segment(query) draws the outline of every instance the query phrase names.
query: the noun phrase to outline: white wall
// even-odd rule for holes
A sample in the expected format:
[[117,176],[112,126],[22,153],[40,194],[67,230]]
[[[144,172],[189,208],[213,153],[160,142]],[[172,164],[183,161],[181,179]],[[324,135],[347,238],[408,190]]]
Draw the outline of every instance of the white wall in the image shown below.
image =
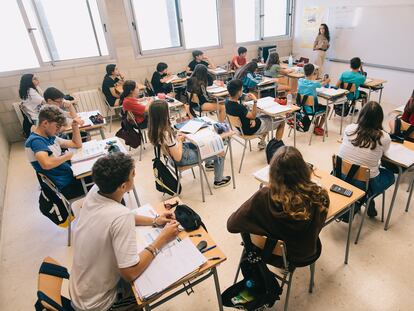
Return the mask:
[[[114,47],[116,51],[115,61],[127,78],[142,81],[146,78],[150,78],[158,62],[163,61],[168,63],[171,71],[182,71],[191,59],[191,51],[160,56],[152,56],[136,58],[131,40],[123,0],[105,0],[108,10],[108,30],[113,39]],[[74,66],[63,69],[55,69],[51,71],[34,71],[39,78],[43,89],[53,85],[67,93],[96,88],[101,85],[105,70],[106,63],[97,65],[84,65]],[[18,87],[20,75],[12,75],[0,78],[0,121],[4,126],[7,138],[11,142],[22,140],[20,125],[13,109],[11,103],[18,101]],[[225,64],[237,50],[235,39],[233,11],[233,0],[220,0],[219,4],[222,47],[205,51],[216,64]],[[290,54],[291,49],[291,40],[277,42],[279,52],[282,56]],[[256,57],[258,44],[245,45],[248,49],[248,59]],[[274,42],[261,42],[261,46],[276,43]]]
[[[302,26],[303,12],[305,7],[310,7],[319,6],[325,8],[325,17],[323,22],[327,22],[327,15],[329,7],[346,6],[355,6],[384,5],[413,4],[414,0],[367,0],[362,2],[355,0],[296,0],[295,15],[293,50],[294,54],[298,56],[304,56],[309,57],[313,62],[315,54],[310,48],[301,48],[302,36]],[[411,94],[414,87],[414,74],[412,73],[388,70],[370,67],[366,67],[365,69],[370,77],[381,78],[388,81],[385,85],[382,102],[385,112],[388,113],[395,107],[405,104]],[[349,67],[347,64],[337,63],[329,61],[325,63],[325,71],[330,74],[331,78],[336,81],[340,74]],[[407,40],[412,40],[413,36],[412,29],[407,29],[405,33],[396,33],[395,36],[403,36]],[[395,49],[395,57],[398,57],[398,46]],[[375,25],[371,28],[375,31]],[[358,56],[357,50],[354,56]],[[393,41],[390,37],[388,41]]]

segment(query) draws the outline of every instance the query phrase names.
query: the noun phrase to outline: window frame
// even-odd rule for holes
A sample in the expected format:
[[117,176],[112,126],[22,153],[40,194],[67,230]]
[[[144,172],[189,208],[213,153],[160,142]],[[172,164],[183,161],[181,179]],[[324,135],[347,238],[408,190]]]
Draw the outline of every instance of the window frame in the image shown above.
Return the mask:
[[[249,41],[241,42],[237,42],[237,36],[236,19],[233,20],[234,30],[234,37],[236,45],[252,45],[257,44],[277,41],[288,40],[292,39],[293,30],[293,26],[294,4],[295,0],[287,0],[286,23],[286,34],[279,36],[263,37],[264,31],[264,0],[260,0],[260,30],[260,39],[258,40]],[[232,8],[234,14],[236,11],[236,0],[232,0],[233,4]]]
[[222,48],[221,25],[220,11],[221,3],[222,0],[216,0],[217,15],[218,37],[218,45],[198,47],[196,48],[187,48],[185,39],[184,34],[184,26],[182,14],[181,4],[181,0],[175,0],[177,16],[178,27],[178,31],[180,38],[180,46],[176,47],[172,47],[149,50],[142,50],[142,46],[139,40],[139,32],[135,18],[134,7],[131,0],[124,0],[124,4],[126,11],[128,23],[128,26],[133,46],[134,51],[136,58],[152,57],[155,55],[170,55],[176,53],[180,54],[187,53],[192,50],[199,49],[204,51],[209,50]]
[[[36,55],[39,66],[37,67],[13,70],[0,72],[0,77],[23,74],[29,72],[42,72],[60,69],[70,68],[76,66],[82,66],[102,64],[115,59],[115,52],[111,35],[107,28],[108,26],[108,20],[107,9],[105,1],[97,0],[97,6],[103,29],[106,45],[107,45],[108,55],[87,57],[77,58],[65,60],[52,60],[49,49],[47,46],[47,40],[44,39],[48,54],[51,60],[46,62],[42,58],[41,52],[37,41],[33,32],[38,30],[43,40],[44,36],[43,29],[38,29],[31,25],[22,0],[16,0],[17,4],[24,23],[25,28],[27,29],[30,42]],[[39,18],[37,12],[35,12],[37,18]],[[96,33],[94,29],[95,38],[96,40]],[[39,21],[39,26],[41,27],[41,22]]]

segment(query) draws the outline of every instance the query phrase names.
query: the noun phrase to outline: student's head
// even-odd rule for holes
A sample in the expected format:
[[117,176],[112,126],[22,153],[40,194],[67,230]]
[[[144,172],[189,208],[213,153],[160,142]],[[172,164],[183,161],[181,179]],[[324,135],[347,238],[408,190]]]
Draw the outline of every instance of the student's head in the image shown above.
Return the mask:
[[234,98],[238,98],[242,95],[242,91],[243,85],[242,81],[238,79],[232,79],[227,85],[227,89],[229,93],[230,97]]
[[310,77],[314,74],[315,68],[313,64],[309,63],[308,63],[304,65],[304,72],[306,77]]
[[168,103],[164,100],[156,100],[150,104],[148,111],[148,135],[150,142],[154,145],[163,145],[165,140],[165,132],[172,133],[170,120],[169,117],[169,110]]
[[139,88],[137,86],[136,82],[132,80],[126,80],[123,84],[123,91],[121,95],[120,96],[120,103],[121,105],[125,97],[134,97],[134,98],[138,97],[139,92]]
[[135,172],[134,160],[128,155],[121,152],[114,152],[98,159],[92,167],[92,178],[94,182],[98,187],[100,192],[104,194],[113,194],[117,192],[122,194],[133,189]]
[[119,73],[118,69],[116,64],[108,64],[106,67],[106,74],[109,76],[114,75],[112,76],[117,76]]
[[243,79],[247,74],[248,73],[255,73],[258,67],[256,61],[252,61],[242,66],[236,73],[234,77],[236,79]]
[[361,59],[359,57],[355,57],[350,60],[350,65],[351,69],[355,70],[359,70],[362,64]]
[[29,90],[30,88],[37,89],[35,88],[39,85],[39,81],[38,79],[35,75],[31,74],[23,74],[20,80],[19,93],[20,98],[23,100],[27,99]]
[[272,66],[276,64],[279,65],[280,63],[279,54],[276,52],[274,52],[269,54],[267,59],[266,66],[265,70],[269,70]]
[[244,47],[239,47],[238,50],[238,55],[242,57],[246,57],[247,51],[248,50]]
[[382,131],[383,128],[382,125],[384,117],[383,111],[381,105],[374,101],[370,101],[362,107],[357,122],[358,126],[355,132],[350,134],[351,135],[357,134],[355,138],[351,141],[353,145],[361,148],[365,148],[376,149],[377,143],[381,144],[380,140],[383,134]]
[[328,197],[326,191],[311,181],[311,177],[312,171],[303,158],[299,150],[294,147],[288,146],[283,146],[276,151],[270,163],[269,174],[271,197],[273,201],[281,204],[284,212],[292,218],[304,220],[310,218],[312,208],[318,208],[325,211],[328,206],[327,199]]
[[325,35],[324,36],[328,39],[326,40],[330,41],[330,37],[329,30],[328,26],[326,24],[322,23],[319,28],[319,34]]
[[38,128],[42,131],[49,137],[57,135],[61,128],[66,125],[66,118],[62,111],[58,107],[54,105],[43,105],[39,112],[38,119]]
[[198,61],[203,59],[204,55],[204,53],[200,50],[194,50],[192,53],[193,59]]
[[168,65],[165,63],[163,62],[161,62],[157,64],[157,69],[156,67],[157,72],[162,73],[160,74],[164,74],[167,73]]
[[196,65],[193,72],[191,76],[191,78],[194,78],[200,82],[203,82],[207,87],[208,77],[208,67],[202,64],[197,64],[199,65]]
[[63,92],[54,87],[48,87],[44,92],[43,96],[46,103],[52,105],[62,105],[64,97],[65,96]]

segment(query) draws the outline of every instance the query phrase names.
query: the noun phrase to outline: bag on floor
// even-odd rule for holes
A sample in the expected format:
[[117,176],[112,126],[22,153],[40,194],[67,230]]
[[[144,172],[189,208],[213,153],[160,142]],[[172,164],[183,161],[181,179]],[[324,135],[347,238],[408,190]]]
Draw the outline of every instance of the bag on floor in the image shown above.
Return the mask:
[[348,115],[350,111],[351,105],[348,103],[344,103],[342,104],[334,104],[334,111],[336,115],[341,116],[342,116],[342,108],[343,110],[343,115],[344,117],[348,116]]
[[186,231],[192,231],[198,229],[201,225],[207,232],[207,230],[199,215],[192,209],[189,206],[182,204],[176,206],[176,208],[174,212],[177,220],[185,230]]
[[154,173],[156,189],[161,192],[172,196],[176,194],[180,194],[182,189],[181,185],[176,178],[170,170],[162,161],[160,157],[160,146],[154,148],[155,157],[153,160],[153,173]]
[[296,113],[296,129],[301,132],[307,132],[309,129],[311,124],[311,120],[307,114],[302,111]]
[[285,145],[283,141],[281,140],[277,140],[276,138],[272,138],[269,142],[266,147],[266,153],[267,163],[270,164],[270,162],[273,156],[279,148]]
[[63,228],[68,228],[68,219],[69,217],[68,212],[65,206],[58,196],[52,191],[46,189],[42,189],[39,198],[39,208],[42,214],[48,218],[54,223],[59,226]]
[[141,145],[142,141],[142,133],[138,130],[134,129],[134,127],[125,119],[121,121],[121,128],[117,131],[118,132],[114,135],[124,140],[126,145],[130,146],[130,147],[135,149],[139,147]]

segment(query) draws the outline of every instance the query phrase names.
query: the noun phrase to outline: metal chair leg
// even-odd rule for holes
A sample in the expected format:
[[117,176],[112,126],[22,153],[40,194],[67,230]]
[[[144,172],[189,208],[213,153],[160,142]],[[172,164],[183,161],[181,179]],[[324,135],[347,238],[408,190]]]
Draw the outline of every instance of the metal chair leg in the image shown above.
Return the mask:
[[204,176],[210,193],[210,195],[213,195],[210,184],[209,184],[206,172],[203,166],[201,166],[203,173]]
[[359,228],[355,241],[355,244],[359,243],[358,242],[361,231],[365,218],[366,217],[368,208],[372,199],[372,197],[371,197],[367,200],[364,212],[362,216],[361,222]]
[[143,160],[142,159],[143,145],[141,142],[140,148],[139,161]]
[[[316,118],[313,118],[312,121],[311,125],[309,129],[310,130],[310,134],[309,147],[311,144],[313,133],[314,131],[316,126],[315,121]],[[312,126],[313,124],[313,128]]]
[[112,117],[113,119],[112,111],[109,112],[111,112],[110,117],[110,129],[109,129],[111,133],[112,131]]
[[192,174],[194,179],[196,179],[195,173],[193,167],[191,168]]
[[233,284],[235,284],[236,283],[241,269],[240,264],[243,257],[244,252],[244,248],[242,251],[242,254],[241,254],[238,266],[235,277]]
[[414,185],[414,177],[412,183],[411,181],[410,192],[408,198],[407,204],[406,207],[405,212],[409,212],[408,211],[410,204],[410,202],[412,197]]
[[312,293],[313,292],[314,282],[315,264],[315,262],[310,265],[310,280],[309,289],[309,293]]
[[240,174],[241,170],[244,158],[246,149],[247,147],[247,140],[245,140],[245,142],[243,150],[241,162],[240,163],[239,172]]
[[385,206],[385,190],[382,194],[382,207],[381,218],[381,222],[384,222],[384,218]]
[[201,164],[199,163],[198,167],[199,165],[200,176],[200,180],[202,195],[202,202],[205,202],[205,196],[203,184],[203,169]]
[[250,153],[252,151],[251,142],[251,140],[248,140],[249,146]]
[[289,273],[287,285],[287,289],[285,301],[284,307],[284,311],[287,311],[288,309],[289,298],[290,296],[291,287],[293,276],[294,271],[293,271]]
[[71,232],[72,216],[72,204],[70,203],[69,202],[68,219],[68,247],[72,246],[71,245]]

